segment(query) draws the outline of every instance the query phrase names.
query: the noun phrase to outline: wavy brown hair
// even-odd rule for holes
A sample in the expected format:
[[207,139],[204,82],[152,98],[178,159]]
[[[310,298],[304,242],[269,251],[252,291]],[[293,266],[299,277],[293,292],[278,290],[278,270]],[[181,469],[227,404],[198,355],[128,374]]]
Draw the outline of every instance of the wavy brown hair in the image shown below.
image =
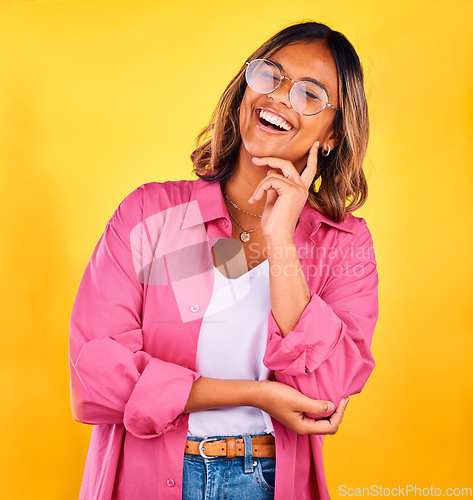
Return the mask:
[[[362,66],[355,49],[343,34],[323,24],[310,21],[295,24],[287,27],[277,33],[264,43],[248,57],[247,62],[257,58],[268,58],[284,46],[297,42],[323,42],[329,49],[335,62],[338,75],[338,100],[339,104],[332,123],[336,135],[340,141],[327,157],[323,156],[320,148],[317,163],[317,172],[309,189],[308,202],[316,209],[331,219],[338,222],[343,221],[346,213],[356,211],[366,202],[368,191],[363,165],[369,137],[369,121]],[[199,134],[196,139],[196,148],[191,155],[195,174],[206,181],[224,183],[230,179],[235,172],[241,140],[239,124],[239,108],[246,88],[245,71],[247,66],[245,62],[226,88],[220,98],[208,124]]]

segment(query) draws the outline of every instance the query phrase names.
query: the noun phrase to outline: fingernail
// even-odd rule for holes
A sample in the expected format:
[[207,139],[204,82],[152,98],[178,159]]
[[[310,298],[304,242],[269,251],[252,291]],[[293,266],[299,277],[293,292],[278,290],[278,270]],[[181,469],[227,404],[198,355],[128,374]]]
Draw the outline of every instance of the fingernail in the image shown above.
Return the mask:
[[317,148],[319,147],[319,141],[318,141],[315,143]]
[[335,406],[334,407],[334,403],[330,402],[328,404],[328,411],[330,411],[334,410]]
[[350,400],[347,396],[346,401],[345,407],[349,402]]

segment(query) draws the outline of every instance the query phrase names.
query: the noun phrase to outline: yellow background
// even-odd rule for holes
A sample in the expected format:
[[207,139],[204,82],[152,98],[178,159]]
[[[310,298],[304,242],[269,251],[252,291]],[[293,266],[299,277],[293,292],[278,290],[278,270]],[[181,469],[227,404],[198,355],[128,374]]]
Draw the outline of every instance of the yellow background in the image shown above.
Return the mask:
[[69,316],[82,274],[108,219],[122,199],[144,182],[192,178],[189,158],[197,132],[206,124],[221,92],[250,52],[282,26],[310,18],[343,32],[356,48],[364,66],[371,123],[371,137],[365,165],[370,191],[368,203],[355,214],[366,218],[376,245],[380,283],[380,315],[372,347],[377,365],[362,395],[353,396],[339,432],[325,442],[326,470],[331,497],[338,498],[340,485],[352,488],[379,485],[388,488],[410,484],[420,487],[473,487],[472,308],[472,258],[473,4],[469,1],[415,1],[381,2],[377,0],[235,1],[202,0],[197,2],[126,1],[0,1],[0,170],[2,306],[0,432],[0,497],[7,499],[77,499],[91,428],[72,421],[69,408],[67,346]]

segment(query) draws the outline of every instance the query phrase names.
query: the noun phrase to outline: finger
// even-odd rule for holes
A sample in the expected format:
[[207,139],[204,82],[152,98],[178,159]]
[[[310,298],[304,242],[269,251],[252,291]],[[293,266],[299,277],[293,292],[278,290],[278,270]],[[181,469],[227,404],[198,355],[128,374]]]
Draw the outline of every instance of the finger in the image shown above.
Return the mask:
[[249,199],[249,203],[257,201],[263,197],[265,191],[269,191],[270,189],[274,189],[280,195],[284,193],[282,192],[290,187],[290,183],[287,178],[285,181],[282,177],[277,177],[273,175],[268,175],[258,186],[253,194]]
[[306,403],[299,409],[305,413],[310,413],[316,415],[322,415],[326,413],[331,412],[336,408],[333,402],[324,400],[318,400],[312,399],[307,397]]
[[343,417],[344,411],[349,400],[350,399],[346,398],[341,400],[335,411],[330,419],[317,420],[302,414],[302,419],[298,424],[296,432],[303,434],[309,434],[324,435],[328,434],[332,435],[337,432]]
[[275,204],[278,198],[278,193],[274,190],[269,190],[266,192],[265,209],[266,210],[271,210]]
[[257,191],[270,174],[275,174],[279,175],[279,172],[276,170],[271,168],[270,167],[266,173],[266,177],[259,182],[254,191],[252,195],[248,200],[249,204],[254,203],[254,196]]
[[275,157],[253,157],[252,160],[255,164],[260,165],[267,165],[273,168],[278,169],[284,174],[289,174],[289,176],[293,181],[297,182],[300,176],[297,170],[294,166],[290,161]]
[[304,423],[307,429],[312,429],[309,433],[320,434],[328,434],[332,435],[337,432],[343,417],[346,406],[348,404],[349,398],[343,398],[340,402],[335,411],[332,415],[329,420],[314,420],[307,417],[307,422]]
[[340,401],[340,402],[335,411],[331,416],[329,420],[329,421],[334,429],[337,430],[343,418],[346,407],[349,401],[349,398],[345,398]]
[[307,189],[309,189],[314,179],[317,169],[317,158],[319,146],[319,141],[316,141],[310,149],[306,167],[303,171],[300,176],[303,182]]
[[332,423],[328,420],[315,420],[305,416],[302,422],[301,421],[298,428],[298,432],[302,434],[311,434],[320,435],[335,434],[339,427],[334,427]]

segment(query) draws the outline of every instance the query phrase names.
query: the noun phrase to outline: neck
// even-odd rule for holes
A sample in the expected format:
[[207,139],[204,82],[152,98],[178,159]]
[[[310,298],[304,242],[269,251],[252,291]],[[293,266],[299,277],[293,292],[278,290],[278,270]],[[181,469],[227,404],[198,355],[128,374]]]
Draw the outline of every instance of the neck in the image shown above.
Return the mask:
[[[238,157],[236,168],[232,178],[223,185],[223,190],[231,200],[242,209],[250,213],[257,215],[262,215],[266,200],[266,193],[263,198],[254,204],[249,205],[248,200],[253,193],[260,182],[266,177],[266,173],[269,167],[267,166],[262,167],[255,165],[252,161],[252,156],[241,145]],[[238,217],[247,215],[240,212]],[[234,208],[230,204],[230,209],[235,212]]]

